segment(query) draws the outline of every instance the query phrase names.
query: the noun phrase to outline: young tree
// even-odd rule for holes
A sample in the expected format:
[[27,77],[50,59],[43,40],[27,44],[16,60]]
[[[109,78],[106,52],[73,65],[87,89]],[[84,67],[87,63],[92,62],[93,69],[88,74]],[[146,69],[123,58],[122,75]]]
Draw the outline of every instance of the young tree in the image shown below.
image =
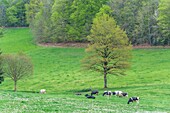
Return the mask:
[[131,47],[130,42],[129,44],[128,38],[126,34],[123,30],[122,31],[118,25],[117,27],[115,20],[111,17],[109,15],[111,11],[110,7],[108,6],[103,6],[100,10],[100,12],[96,14],[96,17],[94,18],[92,27],[90,35],[87,38],[90,43],[86,50],[89,54],[89,56],[83,60],[83,64],[86,69],[88,69],[103,73],[104,77],[104,88],[107,88],[107,75],[110,74],[119,75],[123,75],[125,70],[125,69],[129,67],[129,63],[128,61],[131,55],[130,53]]
[[18,80],[23,79],[21,78],[28,77],[30,75],[32,75],[33,71],[33,65],[31,61],[26,55],[22,54],[19,54],[15,55],[7,55],[3,56],[3,59],[2,64],[3,68],[4,76],[7,77],[11,78],[14,82],[14,91],[17,91],[17,84]]

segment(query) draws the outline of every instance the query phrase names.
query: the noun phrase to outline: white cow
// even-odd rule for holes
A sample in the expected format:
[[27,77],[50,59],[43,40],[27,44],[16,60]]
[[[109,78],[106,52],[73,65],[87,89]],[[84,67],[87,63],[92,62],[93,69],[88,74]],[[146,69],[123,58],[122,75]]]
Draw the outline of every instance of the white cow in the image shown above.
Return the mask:
[[41,94],[45,94],[46,93],[46,89],[41,89],[40,92]]

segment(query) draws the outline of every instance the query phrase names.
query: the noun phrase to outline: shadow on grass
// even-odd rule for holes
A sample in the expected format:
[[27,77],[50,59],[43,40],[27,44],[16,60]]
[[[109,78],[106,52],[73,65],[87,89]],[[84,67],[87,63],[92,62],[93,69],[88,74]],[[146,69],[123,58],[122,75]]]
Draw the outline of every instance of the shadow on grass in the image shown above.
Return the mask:
[[39,91],[19,91],[17,92],[29,93],[39,93]]
[[[27,93],[40,93],[37,91],[16,91],[16,92]],[[2,90],[0,91],[7,92],[14,92],[15,93],[15,91],[13,90]]]
[[121,91],[125,90],[134,89],[146,90],[155,88],[162,89],[162,88],[165,89],[170,87],[170,86],[168,83],[165,87],[165,84],[158,84],[160,85],[156,84],[148,84],[142,85],[138,84],[140,85],[132,85],[134,86],[130,85],[124,86],[120,86],[112,88],[96,88],[90,89],[92,88],[77,89],[73,89],[65,91],[65,92],[78,93],[76,92],[83,93],[87,93],[92,91],[93,90],[104,91],[108,91],[111,90],[109,91],[123,90]]

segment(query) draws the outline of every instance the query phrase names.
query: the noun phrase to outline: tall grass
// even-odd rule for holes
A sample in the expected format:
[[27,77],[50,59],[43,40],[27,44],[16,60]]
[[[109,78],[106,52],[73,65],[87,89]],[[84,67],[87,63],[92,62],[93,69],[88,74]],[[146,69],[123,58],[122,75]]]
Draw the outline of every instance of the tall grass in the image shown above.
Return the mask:
[[[170,49],[135,49],[132,51],[133,57],[131,61],[131,68],[127,72],[127,76],[120,76],[108,75],[108,89],[103,89],[103,78],[102,74],[81,69],[81,65],[80,60],[85,56],[84,48],[66,48],[44,47],[37,46],[34,42],[32,35],[30,33],[28,27],[23,29],[8,29],[4,37],[0,41],[0,47],[3,53],[3,54],[21,52],[21,51],[25,53],[31,57],[34,64],[34,75],[28,78],[22,80],[18,82],[18,91],[21,93],[11,93],[11,90],[13,90],[13,83],[10,79],[6,78],[4,82],[0,86],[1,93],[4,97],[4,100],[1,95],[1,105],[0,109],[4,109],[4,107],[9,107],[9,112],[11,107],[7,106],[11,104],[17,107],[23,107],[23,113],[25,109],[24,106],[25,102],[28,110],[32,109],[32,112],[36,111],[43,112],[49,111],[56,112],[68,111],[75,112],[96,112],[120,112],[130,112],[129,107],[134,110],[138,110],[133,108],[137,105],[133,104],[127,106],[126,104],[128,99],[126,98],[113,98],[109,100],[101,96],[101,93],[105,90],[121,90],[129,93],[129,96],[137,96],[141,97],[141,101],[139,107],[139,112],[156,111],[170,111],[169,105],[170,97],[169,99],[170,89],[170,70],[170,62],[169,58],[170,54]],[[76,97],[74,95],[75,92],[81,92],[84,94],[89,93],[88,88],[97,89],[100,91],[100,95],[96,100],[86,100],[84,96]],[[47,94],[39,97],[39,94],[28,94],[25,92],[39,92],[40,88],[45,88],[47,90]],[[18,98],[22,98],[23,95],[25,100],[21,101],[12,99],[15,97]],[[48,98],[52,99],[48,103]],[[13,95],[8,97],[4,95]],[[11,110],[15,108],[16,107],[12,107]],[[44,109],[40,110],[43,106]],[[61,95],[58,97],[55,95]],[[34,106],[35,102],[37,104]]]

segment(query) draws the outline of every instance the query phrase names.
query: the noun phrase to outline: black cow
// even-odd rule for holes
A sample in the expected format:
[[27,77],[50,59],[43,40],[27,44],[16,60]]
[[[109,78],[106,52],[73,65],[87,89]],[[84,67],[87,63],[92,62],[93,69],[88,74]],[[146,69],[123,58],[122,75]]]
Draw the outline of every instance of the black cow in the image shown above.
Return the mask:
[[95,99],[95,97],[91,95],[86,94],[86,96],[85,94],[86,98],[91,99]]
[[128,93],[124,92],[122,92],[121,95],[123,97],[128,97]]
[[94,90],[92,91],[91,92],[91,96],[95,94],[98,95],[99,91],[98,90]]

